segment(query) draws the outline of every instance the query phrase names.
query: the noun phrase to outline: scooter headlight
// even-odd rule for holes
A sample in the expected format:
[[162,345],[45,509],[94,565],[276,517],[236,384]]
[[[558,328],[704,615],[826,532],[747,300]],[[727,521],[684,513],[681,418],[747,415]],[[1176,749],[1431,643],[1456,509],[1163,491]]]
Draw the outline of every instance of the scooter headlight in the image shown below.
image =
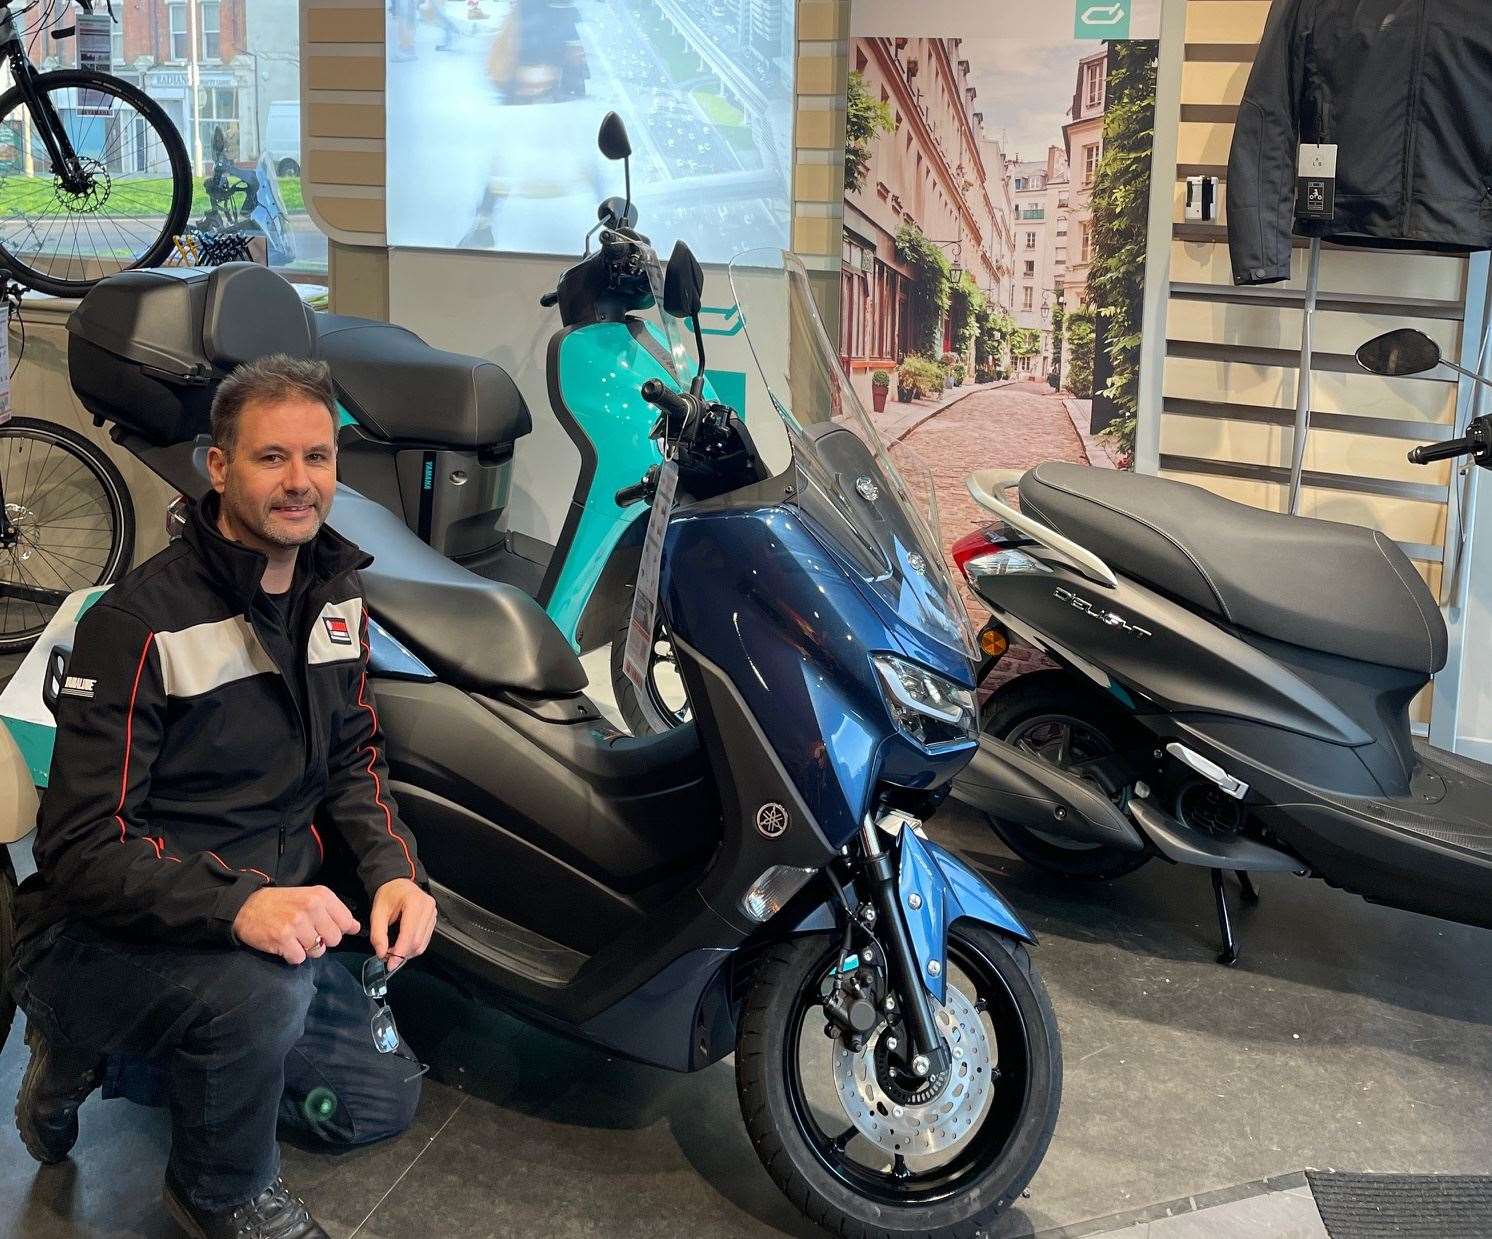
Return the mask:
[[932,671],[893,655],[881,654],[872,656],[887,707],[899,730],[925,749],[932,751],[976,739],[978,732],[977,711],[974,692]]

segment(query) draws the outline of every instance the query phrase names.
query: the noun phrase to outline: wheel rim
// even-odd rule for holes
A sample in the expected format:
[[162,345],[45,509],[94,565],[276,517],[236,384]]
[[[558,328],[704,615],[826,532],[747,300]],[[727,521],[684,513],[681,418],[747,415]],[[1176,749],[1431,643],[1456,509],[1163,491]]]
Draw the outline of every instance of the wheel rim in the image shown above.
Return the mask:
[[[1006,733],[1004,741],[1094,784],[1108,796],[1112,793],[1084,769],[1087,764],[1113,754],[1116,748],[1104,733],[1083,720],[1061,713],[1046,713],[1022,720]],[[1028,832],[1050,846],[1073,852],[1101,850],[1104,845],[1072,840],[1029,827]]]
[[0,133],[10,154],[0,173],[0,252],[24,282],[31,275],[82,287],[114,271],[143,264],[156,252],[190,195],[189,186],[178,185],[169,140],[180,141],[174,131],[163,139],[155,121],[115,85],[102,78],[79,85],[76,73],[68,85],[59,73],[41,84],[47,101],[60,118],[78,155],[81,180],[55,172],[40,133],[18,91],[0,119]]
[[798,1132],[821,1167],[850,1190],[879,1204],[893,1206],[927,1205],[947,1200],[967,1188],[998,1160],[1020,1129],[1029,1098],[1030,1047],[1025,1024],[1012,991],[993,964],[968,942],[950,935],[946,953],[949,986],[955,987],[981,1021],[993,1065],[983,1110],[958,1137],[931,1156],[886,1151],[863,1134],[844,1105],[833,1079],[832,1057],[843,1048],[824,1034],[818,999],[822,982],[837,963],[837,951],[828,950],[797,993],[788,1018],[784,1068],[791,1113]]
[[[91,462],[63,443],[34,431],[9,429],[0,434],[0,492],[4,493],[6,511],[17,532],[13,544],[0,549],[0,583],[66,593],[107,582],[118,568],[119,536],[113,489]],[[0,640],[11,641],[39,634],[56,611],[56,605],[15,597],[0,591]]]
[[653,643],[647,676],[647,692],[651,706],[669,726],[678,726],[690,721],[692,713],[678,668],[675,654],[666,629],[661,627]]

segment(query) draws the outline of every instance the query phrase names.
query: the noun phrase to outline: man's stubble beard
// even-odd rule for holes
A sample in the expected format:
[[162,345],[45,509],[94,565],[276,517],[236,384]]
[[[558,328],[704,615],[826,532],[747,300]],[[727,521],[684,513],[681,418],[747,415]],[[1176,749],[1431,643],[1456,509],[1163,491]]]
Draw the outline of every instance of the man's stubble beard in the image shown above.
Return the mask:
[[309,529],[288,534],[275,531],[271,524],[274,518],[273,509],[261,511],[241,501],[231,481],[224,487],[223,502],[231,519],[241,528],[246,529],[264,541],[286,549],[302,546],[314,539],[325,521],[326,506],[317,491],[308,491],[308,501],[315,510],[317,516]]

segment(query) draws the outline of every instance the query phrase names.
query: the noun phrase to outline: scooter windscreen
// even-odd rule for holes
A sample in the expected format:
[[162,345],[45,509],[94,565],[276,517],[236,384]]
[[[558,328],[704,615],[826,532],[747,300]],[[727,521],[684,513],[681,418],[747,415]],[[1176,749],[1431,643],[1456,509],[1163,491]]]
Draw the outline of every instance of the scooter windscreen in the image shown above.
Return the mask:
[[845,375],[816,308],[808,273],[799,259],[789,252],[774,249],[744,251],[730,264],[730,284],[745,332],[769,399],[784,422],[801,482],[799,506],[839,535],[835,540],[857,565],[865,582],[907,623],[960,656],[973,660],[975,646],[967,613],[951,581],[941,547],[938,512],[930,471],[908,448],[887,449]]
[[653,306],[669,358],[666,364],[676,384],[681,387],[687,386],[687,377],[692,376],[693,369],[687,363],[687,355],[684,341],[685,335],[681,322],[665,310],[664,285],[664,272],[655,250],[636,233],[627,233],[628,238],[636,248],[638,257],[646,272],[653,299]]

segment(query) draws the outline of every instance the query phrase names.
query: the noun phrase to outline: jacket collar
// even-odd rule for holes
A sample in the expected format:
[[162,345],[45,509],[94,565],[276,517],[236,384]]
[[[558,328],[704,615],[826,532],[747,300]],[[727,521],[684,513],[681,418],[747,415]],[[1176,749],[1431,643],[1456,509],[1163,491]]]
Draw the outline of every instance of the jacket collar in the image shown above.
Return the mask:
[[[190,505],[190,516],[183,533],[183,538],[232,599],[247,610],[258,593],[268,558],[258,551],[227,538],[220,532],[217,523],[220,507],[220,494],[210,488],[203,497]],[[324,523],[314,539],[301,547],[298,567],[308,567],[308,588],[314,590],[329,583],[345,573],[365,567],[373,562],[372,557]]]

